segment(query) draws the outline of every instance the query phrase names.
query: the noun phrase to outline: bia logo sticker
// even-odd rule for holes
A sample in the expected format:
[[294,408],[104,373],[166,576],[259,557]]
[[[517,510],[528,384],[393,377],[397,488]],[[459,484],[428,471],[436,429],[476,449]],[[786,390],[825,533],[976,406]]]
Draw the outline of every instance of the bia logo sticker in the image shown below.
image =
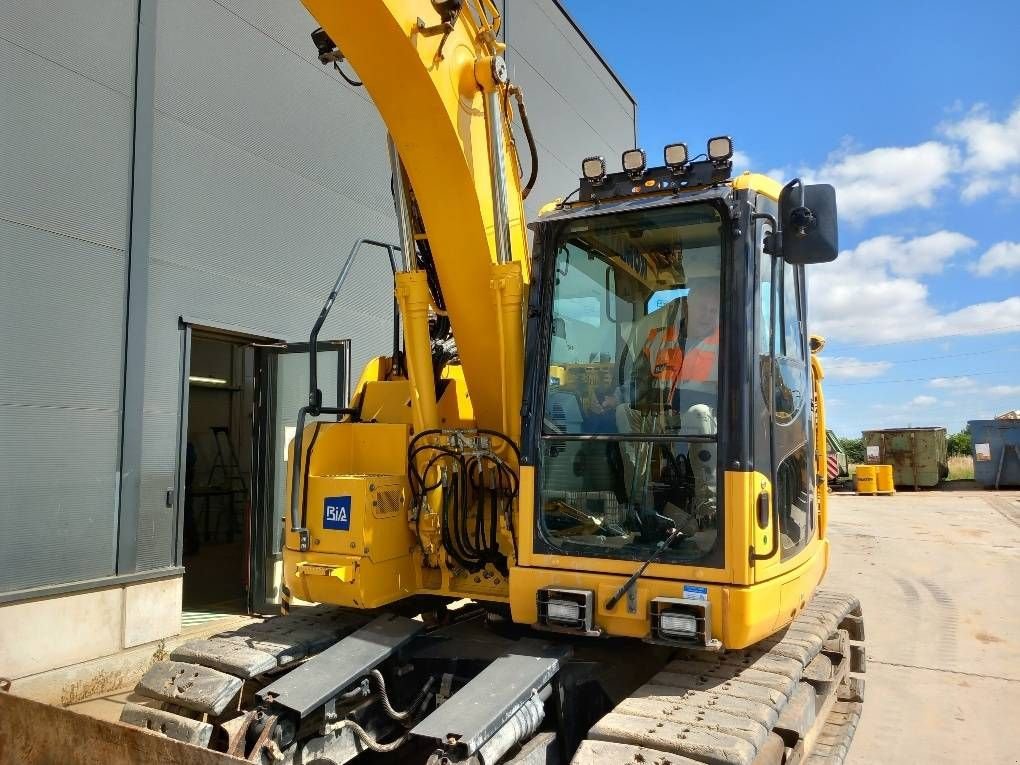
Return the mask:
[[347,531],[350,527],[351,515],[351,496],[341,496],[339,497],[328,497],[324,499],[323,529]]

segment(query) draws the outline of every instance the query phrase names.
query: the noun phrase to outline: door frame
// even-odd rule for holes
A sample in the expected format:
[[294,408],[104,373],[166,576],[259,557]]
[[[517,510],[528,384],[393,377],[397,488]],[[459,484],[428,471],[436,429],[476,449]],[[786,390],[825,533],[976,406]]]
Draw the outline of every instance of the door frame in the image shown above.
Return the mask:
[[[280,520],[274,511],[276,492],[275,480],[277,464],[283,445],[277,442],[281,418],[293,419],[296,413],[277,413],[276,399],[278,388],[278,358],[285,354],[308,353],[311,346],[308,342],[255,344],[255,359],[254,400],[252,430],[251,501],[248,606],[249,613],[275,613],[279,607],[278,602],[268,598],[269,567],[282,559],[282,551],[273,549],[273,529]],[[351,394],[351,339],[317,341],[318,351],[337,351],[337,407],[348,407]]]
[[[283,343],[268,335],[236,326],[219,324],[183,316],[178,316],[178,327],[180,334],[180,370],[177,421],[177,448],[175,454],[175,485],[166,507],[172,508],[175,515],[175,530],[173,557],[176,566],[183,567],[184,521],[184,506],[186,494],[186,471],[188,431],[190,412],[190,384],[191,358],[195,333],[200,337],[255,348],[256,376],[260,348],[275,343]],[[252,571],[256,566],[254,559],[254,535],[258,529],[255,520],[256,456],[258,449],[257,432],[258,422],[254,417],[255,411],[249,413],[252,443],[248,490],[251,503],[248,526],[244,531],[248,534],[249,544],[245,552],[248,570],[248,607],[250,611],[252,585]],[[258,409],[257,388],[253,392],[253,411]],[[246,456],[239,453],[238,460],[243,465]]]

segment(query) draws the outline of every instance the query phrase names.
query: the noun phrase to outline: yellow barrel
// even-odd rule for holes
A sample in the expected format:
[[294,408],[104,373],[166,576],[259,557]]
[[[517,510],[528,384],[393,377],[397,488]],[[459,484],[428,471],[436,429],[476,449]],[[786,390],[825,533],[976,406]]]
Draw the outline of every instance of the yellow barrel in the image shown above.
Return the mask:
[[873,465],[857,465],[855,473],[855,490],[857,494],[874,494],[876,491],[876,484],[877,466]]
[[893,465],[875,465],[876,475],[875,491],[880,494],[894,494],[895,492],[893,473]]

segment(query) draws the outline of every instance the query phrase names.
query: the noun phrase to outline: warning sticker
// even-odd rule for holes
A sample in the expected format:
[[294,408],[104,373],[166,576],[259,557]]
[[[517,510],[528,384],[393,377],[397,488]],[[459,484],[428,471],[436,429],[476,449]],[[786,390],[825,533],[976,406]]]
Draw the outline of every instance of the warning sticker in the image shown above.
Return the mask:
[[708,601],[708,592],[707,587],[703,586],[685,584],[683,588],[683,598],[690,600],[697,600]]
[[870,445],[866,447],[866,455],[868,463],[878,463],[880,460],[880,450],[879,446],[870,446]]
[[991,451],[989,443],[978,443],[974,445],[975,459],[977,461],[991,461]]
[[325,498],[324,502],[323,529],[347,531],[350,529],[351,513],[351,496],[330,497]]

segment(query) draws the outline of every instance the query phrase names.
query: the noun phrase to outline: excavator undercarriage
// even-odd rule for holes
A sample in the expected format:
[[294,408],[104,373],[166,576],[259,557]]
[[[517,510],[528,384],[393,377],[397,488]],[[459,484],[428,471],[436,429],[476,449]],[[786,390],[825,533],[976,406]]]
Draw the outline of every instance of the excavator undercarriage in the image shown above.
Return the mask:
[[[861,609],[855,597],[820,591],[789,627],[750,649],[717,652],[674,650],[621,640],[575,642],[560,636],[523,630],[472,604],[414,619],[394,614],[377,615],[323,606],[306,608],[231,632],[185,643],[146,673],[122,714],[121,721],[149,731],[134,748],[153,753],[153,762],[359,763],[420,762],[432,765],[476,764],[729,763],[842,763],[848,751],[861,713],[865,665]],[[118,726],[82,719],[74,726],[75,747],[59,736],[30,742],[15,735],[20,720],[32,717],[34,730],[50,708],[0,693],[0,737],[11,749],[0,760],[11,762],[94,762],[105,745],[123,739]],[[62,727],[79,716],[61,712]]]

